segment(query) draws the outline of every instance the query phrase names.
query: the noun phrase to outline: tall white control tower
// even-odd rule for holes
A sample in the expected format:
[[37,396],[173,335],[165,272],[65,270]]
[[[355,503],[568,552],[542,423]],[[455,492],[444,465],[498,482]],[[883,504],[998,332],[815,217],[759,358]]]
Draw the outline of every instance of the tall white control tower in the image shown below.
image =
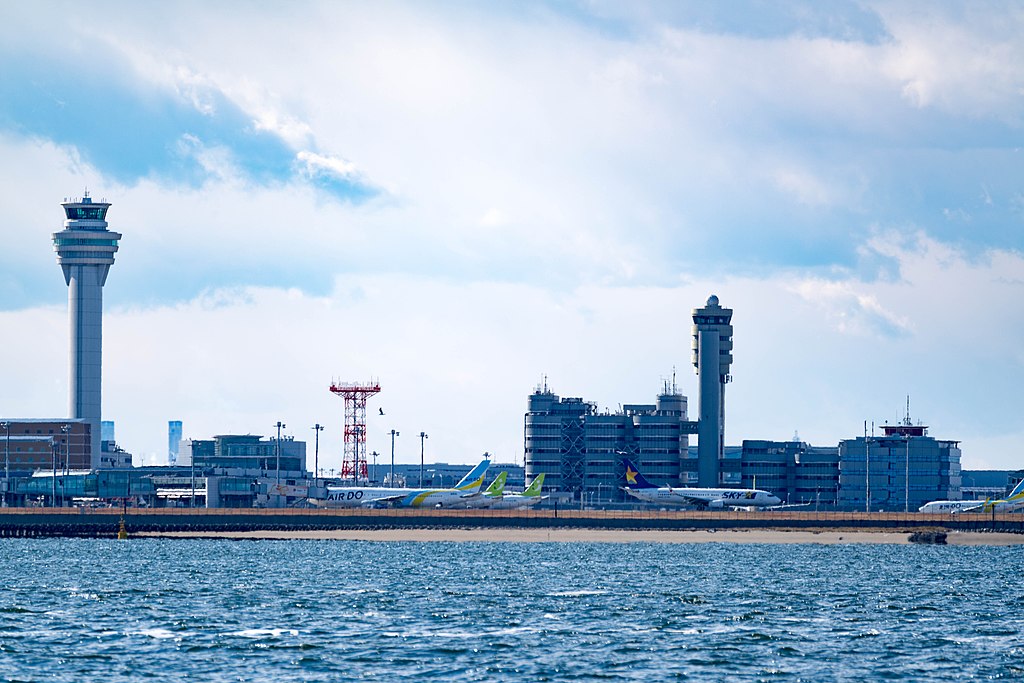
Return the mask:
[[65,213],[64,230],[53,234],[54,247],[69,290],[70,364],[69,395],[69,418],[87,420],[90,425],[91,445],[91,467],[96,470],[101,464],[101,389],[102,367],[102,292],[121,234],[107,230],[106,213],[111,204],[104,202],[93,202],[87,191],[81,201],[66,201],[62,203]]
[[693,324],[692,361],[698,376],[699,390],[698,445],[698,487],[719,487],[720,461],[724,453],[725,384],[731,381],[732,343],[733,328],[731,324],[732,310],[720,307],[718,296],[710,295],[704,308],[692,309]]

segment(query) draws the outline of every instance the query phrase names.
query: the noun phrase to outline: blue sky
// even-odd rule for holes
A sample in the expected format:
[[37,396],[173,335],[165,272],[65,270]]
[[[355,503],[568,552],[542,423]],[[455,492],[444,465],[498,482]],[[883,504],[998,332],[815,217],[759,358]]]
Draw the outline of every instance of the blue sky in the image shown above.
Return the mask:
[[674,367],[694,407],[697,387],[689,365],[689,311],[714,293],[736,310],[736,381],[728,388],[727,440],[799,437],[823,446],[855,434],[864,421],[898,420],[906,400],[939,438],[962,440],[967,467],[1017,467],[1024,429],[1017,393],[1023,374],[1024,230],[1024,10],[1016,3],[751,2],[533,2],[502,6],[474,3],[167,3],[155,8],[128,3],[7,5],[0,12],[0,167],[8,196],[0,261],[0,317],[7,328],[39,331],[13,340],[8,351],[23,361],[0,370],[0,413],[57,416],[66,410],[66,291],[48,237],[61,223],[59,201],[86,189],[113,202],[108,220],[125,237],[106,288],[104,413],[117,421],[119,442],[149,463],[162,460],[167,419],[179,419],[196,439],[227,431],[265,433],[272,422],[325,423],[326,458],[340,457],[341,410],[325,388],[333,378],[380,378],[389,419],[371,427],[371,448],[390,448],[386,430],[429,431],[436,459],[469,463],[484,449],[505,460],[522,459],[521,420],[526,395],[544,375],[555,391],[609,405],[651,400]]

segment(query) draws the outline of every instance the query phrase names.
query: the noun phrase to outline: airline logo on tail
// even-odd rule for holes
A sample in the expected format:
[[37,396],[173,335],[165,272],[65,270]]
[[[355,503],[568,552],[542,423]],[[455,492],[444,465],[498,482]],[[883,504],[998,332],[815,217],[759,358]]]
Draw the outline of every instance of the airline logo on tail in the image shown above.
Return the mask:
[[501,471],[495,478],[483,494],[485,497],[498,498],[502,497],[508,473],[507,471]]
[[545,477],[545,473],[540,473],[524,491],[522,495],[525,497],[535,497],[540,496],[543,483]]
[[468,492],[473,491],[478,491],[482,486],[486,472],[490,464],[490,460],[485,458],[460,480],[454,488],[460,491]]
[[545,474],[542,473],[537,475],[528,487],[521,493],[517,493],[503,494],[501,497],[488,500],[487,506],[493,509],[515,509],[527,507],[538,503],[547,497],[541,494]]
[[624,460],[626,482],[628,488],[637,488],[641,489],[658,488],[647,480],[639,471],[636,465],[630,459]]

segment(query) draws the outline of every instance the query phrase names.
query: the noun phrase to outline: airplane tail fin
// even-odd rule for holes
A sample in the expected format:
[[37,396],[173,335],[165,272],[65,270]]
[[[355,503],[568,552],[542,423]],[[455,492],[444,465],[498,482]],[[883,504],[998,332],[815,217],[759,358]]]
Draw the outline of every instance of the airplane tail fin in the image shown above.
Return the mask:
[[461,491],[478,491],[482,485],[485,474],[490,464],[490,460],[485,458],[477,465],[461,480],[456,484],[455,488]]
[[535,497],[540,496],[543,483],[545,477],[545,473],[540,473],[524,491],[522,495],[525,497]]
[[627,488],[643,489],[658,488],[653,484],[651,484],[640,472],[634,463],[627,458],[624,462],[626,470],[625,474],[626,478],[626,484]]
[[1014,488],[1010,493],[1007,499],[1012,499],[1024,493],[1024,479],[1022,479]]
[[507,477],[507,471],[501,471],[495,478],[485,491],[484,494],[485,496],[498,498],[502,497],[505,484]]

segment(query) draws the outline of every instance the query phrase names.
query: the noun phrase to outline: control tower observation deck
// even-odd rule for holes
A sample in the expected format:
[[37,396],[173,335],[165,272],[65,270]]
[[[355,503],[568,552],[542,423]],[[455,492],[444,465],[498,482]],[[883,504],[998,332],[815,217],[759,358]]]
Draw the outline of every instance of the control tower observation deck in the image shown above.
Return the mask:
[[54,246],[68,289],[70,339],[69,418],[87,420],[90,424],[91,446],[91,468],[100,468],[101,458],[102,303],[102,292],[121,234],[108,230],[105,218],[110,204],[105,202],[93,202],[87,192],[81,200],[62,202],[66,218],[63,231],[52,234]]

